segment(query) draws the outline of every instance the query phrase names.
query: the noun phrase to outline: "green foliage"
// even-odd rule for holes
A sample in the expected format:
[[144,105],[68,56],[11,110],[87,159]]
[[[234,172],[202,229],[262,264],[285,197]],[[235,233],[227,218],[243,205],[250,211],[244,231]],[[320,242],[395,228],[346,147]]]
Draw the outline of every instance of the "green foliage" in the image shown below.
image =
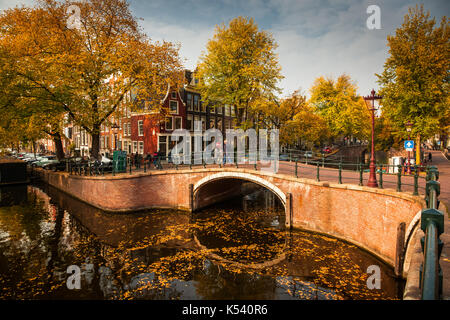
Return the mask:
[[282,78],[277,57],[274,51],[277,46],[272,36],[265,31],[259,31],[257,26],[251,18],[238,17],[230,21],[228,27],[224,25],[217,26],[214,37],[207,43],[207,53],[203,53],[198,69],[198,76],[200,80],[199,88],[204,103],[219,103],[233,106],[238,117],[238,126],[251,125],[248,121],[254,111],[253,107],[259,99],[265,99],[273,97],[279,90],[275,84]]
[[401,27],[397,29],[395,35],[388,36],[389,56],[385,64],[383,73],[378,76],[378,81],[382,87],[380,93],[383,97],[383,113],[391,122],[396,131],[405,138],[406,134],[405,124],[408,120],[413,122],[412,136],[419,134],[425,139],[435,134],[445,132],[450,128],[449,88],[450,30],[447,18],[443,17],[439,27],[435,27],[435,18],[431,19],[429,13],[424,12],[423,6],[410,8]]
[[362,97],[358,96],[356,92],[357,88],[348,75],[340,75],[336,80],[329,78],[320,77],[316,79],[311,89],[311,97],[310,102],[318,113],[324,118],[329,128],[332,137],[353,136],[360,139],[368,138],[370,133],[370,115]]

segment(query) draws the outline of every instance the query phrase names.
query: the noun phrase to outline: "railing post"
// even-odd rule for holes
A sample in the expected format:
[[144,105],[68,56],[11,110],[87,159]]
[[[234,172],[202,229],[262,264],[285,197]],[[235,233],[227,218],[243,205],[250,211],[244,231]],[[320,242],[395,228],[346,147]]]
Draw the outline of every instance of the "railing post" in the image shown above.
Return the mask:
[[363,166],[361,162],[359,165],[359,186],[363,186]]
[[317,181],[320,181],[320,171],[319,173],[320,167],[319,162],[317,162],[316,178]]
[[402,166],[400,165],[398,165],[397,180],[397,192],[401,192],[401,182],[402,170]]
[[379,177],[379,188],[382,189],[383,189],[383,167],[381,164],[380,168]]
[[295,177],[298,178],[298,163],[296,159],[295,164]]
[[419,175],[418,170],[419,170],[417,166],[418,165],[415,165],[415,169],[414,182],[414,190],[413,195],[419,195],[418,190],[418,181]]
[[339,170],[338,175],[339,173],[338,179],[338,183],[341,184],[342,184],[342,164],[340,161],[339,166]]
[[116,160],[113,160],[112,167],[112,176],[115,176]]

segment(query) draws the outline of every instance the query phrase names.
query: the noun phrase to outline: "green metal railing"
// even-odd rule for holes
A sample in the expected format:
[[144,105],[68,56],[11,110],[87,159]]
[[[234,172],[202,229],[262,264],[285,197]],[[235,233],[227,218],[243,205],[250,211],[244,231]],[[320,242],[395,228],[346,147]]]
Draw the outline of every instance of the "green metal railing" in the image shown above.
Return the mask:
[[439,202],[438,198],[440,193],[439,172],[435,166],[430,166],[427,171],[426,195],[425,199],[428,207],[421,212],[421,228],[425,234],[421,241],[424,258],[420,272],[420,280],[421,298],[424,300],[437,300],[441,298],[442,294],[442,283],[443,275],[439,264],[439,260],[443,246],[443,242],[438,238],[444,231],[444,214],[439,210]]
[[[236,168],[243,168],[257,170],[262,170],[265,166],[259,158],[249,159],[248,152],[234,152],[230,161],[228,154],[214,163],[205,162],[203,152],[192,153],[190,163],[174,164],[170,156],[164,156],[154,157],[150,160],[143,158],[136,162],[131,156],[127,158],[125,163],[118,163],[112,160],[112,165],[107,166],[89,163],[70,164],[68,169],[71,174],[86,175],[98,175],[126,173],[131,174],[141,172],[150,172],[155,170],[172,169],[178,170],[184,169],[215,167],[222,168],[232,166]],[[341,158],[337,161],[306,152],[302,153],[290,152],[288,156],[284,154],[279,156],[281,173],[293,175],[298,178],[309,178],[318,181],[326,180],[331,182],[335,181],[340,184],[347,183],[353,183],[363,186],[369,170],[368,164],[345,161]],[[419,174],[420,171],[424,172],[428,168],[424,166],[411,166],[412,174],[406,174],[407,166],[403,165],[399,166],[384,164],[376,164],[376,172],[380,189],[389,187],[401,192],[407,189],[411,190],[413,195],[424,194],[425,190],[425,176]],[[395,176],[395,181],[386,177]],[[120,173],[116,168],[121,168]],[[235,159],[246,161],[241,162]],[[347,174],[353,172],[357,174]]]

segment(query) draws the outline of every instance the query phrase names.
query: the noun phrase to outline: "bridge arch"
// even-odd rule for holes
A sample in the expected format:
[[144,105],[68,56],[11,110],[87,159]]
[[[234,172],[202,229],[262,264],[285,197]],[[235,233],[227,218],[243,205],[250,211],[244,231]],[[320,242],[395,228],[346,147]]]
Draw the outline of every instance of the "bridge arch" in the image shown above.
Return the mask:
[[[224,182],[237,181],[246,181],[254,183],[259,185],[269,190],[276,195],[284,207],[286,207],[286,202],[287,196],[282,190],[272,183],[256,175],[240,172],[221,172],[209,175],[204,177],[195,183],[193,187],[194,205],[194,211],[200,207],[198,198],[200,190],[206,186],[211,184],[222,180],[224,184],[220,186],[221,193],[230,195],[226,189],[228,185]],[[207,199],[201,199],[204,200],[209,200]]]

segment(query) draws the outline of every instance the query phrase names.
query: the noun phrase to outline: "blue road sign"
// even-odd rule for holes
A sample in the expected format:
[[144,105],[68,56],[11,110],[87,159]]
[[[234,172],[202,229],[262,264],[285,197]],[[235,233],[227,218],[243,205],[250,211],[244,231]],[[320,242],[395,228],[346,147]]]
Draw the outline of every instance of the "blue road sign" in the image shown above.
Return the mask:
[[404,143],[404,148],[407,150],[412,150],[414,147],[414,141],[412,140],[405,140]]

